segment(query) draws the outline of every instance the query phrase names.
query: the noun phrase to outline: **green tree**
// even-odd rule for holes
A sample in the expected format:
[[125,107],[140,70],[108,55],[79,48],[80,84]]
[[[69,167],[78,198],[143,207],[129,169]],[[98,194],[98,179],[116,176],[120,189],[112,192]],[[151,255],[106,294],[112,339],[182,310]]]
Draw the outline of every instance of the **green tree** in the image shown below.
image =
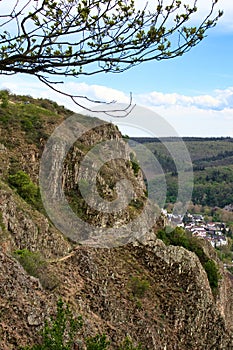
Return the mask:
[[0,90],[0,94],[1,106],[2,108],[6,108],[8,106],[9,100],[9,91],[7,90]]
[[60,298],[57,303],[57,309],[56,316],[50,318],[50,321],[46,321],[43,329],[41,333],[42,337],[41,343],[33,346],[24,348],[24,350],[72,350],[74,345],[75,337],[78,329],[82,327],[82,319],[80,315],[77,319],[74,318],[70,309],[68,305],[64,304],[65,303]]
[[[148,3],[141,10],[136,7],[133,0],[97,0],[64,0],[60,1],[50,0],[43,0],[39,1],[29,0],[25,2],[14,0],[8,4],[6,11],[4,0],[0,2],[0,24],[1,28],[0,39],[0,69],[2,74],[9,74],[24,73],[33,75],[56,91],[60,92],[51,81],[50,76],[64,77],[68,76],[77,77],[81,75],[90,75],[105,72],[119,73],[145,61],[169,59],[182,55],[200,42],[205,36],[208,29],[214,27],[222,13],[214,11],[218,0],[212,0],[207,14],[193,25],[189,22],[198,13],[197,0],[190,1],[180,0],[160,1],[151,9]],[[75,97],[81,97],[67,94],[78,103]]]

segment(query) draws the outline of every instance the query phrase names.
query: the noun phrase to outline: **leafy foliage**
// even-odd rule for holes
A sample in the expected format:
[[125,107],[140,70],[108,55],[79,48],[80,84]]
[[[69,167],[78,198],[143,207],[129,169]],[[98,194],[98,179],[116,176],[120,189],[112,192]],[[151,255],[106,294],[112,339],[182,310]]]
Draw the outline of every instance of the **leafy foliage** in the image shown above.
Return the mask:
[[6,90],[1,90],[0,93],[1,106],[4,110],[7,106],[8,108],[9,96],[9,92]]
[[35,277],[39,279],[42,285],[45,289],[52,290],[58,285],[58,281],[57,277],[52,274],[48,269],[47,263],[43,256],[42,256],[40,252],[34,252],[30,251],[27,249],[23,249],[21,250],[17,250],[13,253],[16,258],[20,263],[28,274]]
[[143,208],[144,204],[144,202],[140,199],[136,198],[138,199],[132,199],[129,204],[129,206],[134,207],[135,209],[139,209],[138,210]]
[[92,337],[86,339],[86,342],[87,350],[105,350],[109,348],[110,342],[109,340],[108,342],[106,335],[104,334],[101,335],[97,334],[96,336]]
[[147,280],[143,279],[138,278],[140,277],[134,276],[136,277],[131,277],[130,282],[131,289],[134,296],[141,298],[144,297],[144,296],[146,292],[150,287],[150,283]]
[[[217,0],[212,0],[206,16],[201,18],[198,26],[186,25],[198,10],[195,0],[192,4],[181,1],[172,1],[168,4],[161,0],[152,11],[146,4],[142,10],[137,9],[133,0],[125,1],[96,0],[89,2],[85,0],[67,0],[60,2],[45,0],[41,2],[30,0],[25,4],[15,0],[9,6],[8,12],[0,6],[0,25],[2,29],[0,37],[0,66],[2,74],[9,74],[24,73],[31,74],[55,90],[59,91],[47,76],[52,75],[77,77],[81,75],[89,75],[101,72],[111,72],[115,73],[122,72],[131,67],[144,61],[168,59],[182,55],[200,42],[205,36],[207,30],[215,26],[222,12],[214,13]],[[75,96],[65,93],[70,97],[75,100]]]
[[140,168],[140,166],[136,158],[135,154],[131,152],[130,155],[131,165],[134,172],[134,175],[137,176],[139,172]]
[[11,186],[12,187],[16,189],[18,193],[26,202],[35,206],[38,208],[38,207],[41,202],[39,190],[38,186],[33,183],[30,178],[30,176],[20,169],[19,171],[14,174],[10,175],[9,174],[8,181]]
[[205,270],[207,274],[210,285],[210,286],[214,291],[218,286],[218,282],[220,277],[216,264],[213,260],[208,260],[204,265]]
[[45,321],[44,327],[41,333],[42,339],[41,344],[37,344],[31,347],[24,348],[24,350],[72,350],[73,348],[74,342],[76,335],[78,329],[82,327],[82,317],[80,316],[76,319],[74,318],[70,309],[68,305],[63,302],[60,298],[57,303],[57,311],[55,317],[51,317],[49,321]]
[[126,338],[123,342],[118,349],[119,350],[143,350],[141,346],[141,344],[140,344],[136,346],[134,346],[132,341],[131,341],[129,337],[126,337]]

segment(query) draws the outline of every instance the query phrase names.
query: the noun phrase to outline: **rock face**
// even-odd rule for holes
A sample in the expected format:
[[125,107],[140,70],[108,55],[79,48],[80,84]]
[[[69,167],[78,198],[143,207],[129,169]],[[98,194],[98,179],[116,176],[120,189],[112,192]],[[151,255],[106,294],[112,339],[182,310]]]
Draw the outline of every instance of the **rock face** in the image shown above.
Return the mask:
[[19,346],[25,344],[34,334],[34,341],[36,341],[36,335],[35,328],[43,324],[45,316],[53,306],[55,301],[53,296],[45,292],[41,286],[39,280],[26,274],[20,264],[9,256],[0,251],[0,282],[1,286],[0,291],[1,318],[0,323],[0,343],[1,349],[19,349]]
[[[11,257],[5,254],[0,253],[1,265],[0,275],[1,285],[1,348],[16,349],[20,345],[38,340],[38,331],[41,327],[44,319],[54,313],[57,298],[60,296],[70,304],[75,314],[82,314],[85,322],[82,332],[77,336],[79,340],[99,332],[108,334],[113,342],[112,349],[116,348],[117,344],[128,335],[136,342],[141,342],[145,349],[227,349],[231,350],[233,345],[230,331],[232,327],[232,318],[227,307],[224,314],[219,308],[209,286],[206,274],[196,256],[182,248],[164,246],[160,240],[149,242],[145,244],[129,245],[121,248],[109,249],[98,249],[78,247],[72,255],[66,259],[52,262],[50,268],[59,278],[59,285],[52,293],[43,289],[37,279],[27,275],[20,265]],[[140,284],[135,287],[134,283],[136,279],[142,283],[145,279],[148,283],[143,295],[140,291]],[[231,304],[232,299],[223,300],[220,293],[219,300],[226,305]],[[230,283],[227,276],[223,276],[222,284]]]
[[[162,241],[156,239],[156,226],[130,243],[114,248],[94,248],[75,244],[62,235],[53,225],[43,212],[38,211],[23,200],[7,183],[8,174],[18,167],[28,173],[34,182],[38,182],[39,160],[42,152],[41,145],[27,144],[22,133],[14,132],[14,141],[19,147],[8,147],[2,136],[0,148],[1,179],[0,188],[0,349],[18,349],[22,346],[32,344],[38,341],[38,333],[43,326],[44,320],[55,313],[57,300],[60,296],[70,304],[74,315],[82,314],[85,324],[77,335],[77,340],[81,349],[85,349],[84,338],[100,333],[106,333],[112,342],[111,349],[117,349],[117,345],[128,335],[135,344],[141,342],[143,348],[149,350],[176,350],[233,349],[233,343],[233,277],[222,268],[213,249],[206,244],[206,254],[217,262],[222,277],[220,283],[218,292],[213,296],[207,276],[197,256],[181,247],[165,246]],[[112,124],[97,126],[95,130],[87,133],[72,147],[63,166],[62,179],[62,186],[73,208],[77,212],[82,208],[81,216],[94,225],[116,229],[121,225],[125,225],[141,213],[141,207],[146,201],[146,191],[141,171],[135,172],[128,146],[121,142],[119,131]],[[134,189],[134,201],[119,214],[104,215],[93,210],[82,201],[75,202],[72,193],[79,194],[77,188],[78,169],[82,158],[94,143],[109,140],[115,140],[123,149],[125,161],[117,160],[106,164],[98,176],[97,181],[101,195],[106,199],[112,200],[116,198],[115,184],[122,176],[132,182]],[[36,278],[29,275],[15,258],[13,251],[27,249],[33,252],[40,252],[47,261],[45,279],[56,277],[57,284],[51,290],[40,275]],[[51,181],[50,188],[56,195],[57,188]],[[60,115],[54,123],[55,126],[64,119]],[[156,225],[163,226],[163,220],[159,219]],[[145,227],[147,218],[140,219]],[[47,128],[52,131],[51,123]]]
[[65,253],[68,253],[70,249],[70,245],[64,238],[59,231],[56,230],[49,222],[48,218],[32,208],[20,198],[4,183],[0,183],[0,201],[1,223],[2,226],[0,235],[1,239],[2,247],[5,247],[4,250],[10,252],[19,249],[28,249],[32,251],[41,251],[47,258],[55,256],[60,256]]

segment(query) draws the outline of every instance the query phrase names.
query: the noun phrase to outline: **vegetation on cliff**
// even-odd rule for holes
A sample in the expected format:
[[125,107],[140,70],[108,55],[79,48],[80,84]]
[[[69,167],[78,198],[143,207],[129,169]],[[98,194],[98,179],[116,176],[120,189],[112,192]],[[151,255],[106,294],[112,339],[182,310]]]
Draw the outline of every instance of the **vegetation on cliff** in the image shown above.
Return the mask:
[[[77,321],[82,314],[83,326],[79,327],[73,338],[76,347],[94,349],[106,348],[110,350],[137,350],[141,348],[147,350],[165,348],[169,350],[190,348],[194,350],[219,348],[224,350],[232,347],[232,276],[224,270],[215,251],[207,244],[191,240],[176,230],[173,235],[164,230],[164,221],[161,217],[152,230],[130,244],[114,248],[93,248],[75,243],[64,237],[48,218],[39,205],[38,186],[39,162],[45,142],[56,126],[69,116],[70,112],[48,100],[35,100],[29,97],[15,96],[8,92],[3,99],[0,116],[0,264],[0,299],[1,303],[0,334],[0,348],[6,350],[15,350],[24,347],[39,349],[46,349],[45,342],[51,342],[53,333],[60,342],[66,316],[68,333],[70,316]],[[101,194],[110,200],[115,198],[114,186],[118,179],[125,177],[133,184],[137,196],[124,213],[118,216],[116,222],[100,215],[96,217],[88,209],[84,213],[94,225],[123,225],[139,215],[143,206],[147,199],[145,185],[141,171],[129,151],[125,148],[126,162],[107,163],[101,170],[98,179],[98,187]],[[120,139],[120,133],[114,126],[105,124],[92,130],[75,144],[64,163],[63,174],[67,198],[75,206],[85,209],[76,184],[76,164],[96,142],[109,139]],[[26,119],[33,124],[36,118],[40,121],[33,130]],[[66,314],[68,303],[70,314]],[[58,316],[60,323],[60,327],[56,322]],[[85,117],[80,116],[80,120],[85,121]]]
[[211,259],[205,251],[202,241],[198,238],[194,237],[183,229],[179,227],[173,229],[169,228],[160,230],[158,232],[157,237],[163,240],[163,242],[167,245],[181,246],[190,251],[195,253],[199,259],[201,263],[207,274],[208,279],[213,293],[216,293],[221,277],[220,273],[219,273],[217,265],[215,261]]

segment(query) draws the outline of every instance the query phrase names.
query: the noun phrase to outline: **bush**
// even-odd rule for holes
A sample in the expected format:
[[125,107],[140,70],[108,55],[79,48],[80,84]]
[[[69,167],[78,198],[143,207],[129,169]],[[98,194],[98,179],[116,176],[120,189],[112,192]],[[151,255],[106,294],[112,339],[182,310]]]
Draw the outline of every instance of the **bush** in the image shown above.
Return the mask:
[[23,171],[19,169],[15,174],[9,175],[8,180],[10,186],[16,189],[18,194],[25,200],[28,204],[33,205],[38,209],[42,207],[40,195],[38,186],[33,183],[30,178],[30,176]]
[[141,345],[140,343],[139,345],[135,347],[132,342],[127,336],[126,338],[123,342],[118,349],[119,350],[142,350]]
[[165,230],[162,229],[158,231],[157,234],[157,238],[161,240],[167,245],[169,245],[171,242],[167,235]]
[[130,155],[131,165],[134,172],[134,175],[137,176],[139,172],[140,168],[140,165],[139,165],[135,156],[134,153],[131,152]]
[[105,350],[109,348],[110,343],[107,339],[106,335],[104,334],[101,335],[97,334],[96,336],[86,339],[86,342],[87,350]]
[[18,250],[14,252],[14,255],[23,267],[27,273],[31,275],[31,276],[38,277],[38,273],[40,269],[44,269],[44,268],[46,264],[45,260],[44,260],[39,252],[32,252],[26,249],[21,249],[23,250]]
[[131,285],[132,292],[135,297],[140,297],[140,298],[144,296],[146,291],[149,289],[150,285],[148,281],[143,279],[139,279],[138,277],[131,277],[130,285]]
[[41,284],[45,289],[52,290],[58,285],[58,281],[56,277],[49,272],[46,260],[45,260],[39,252],[32,252],[26,249],[22,249],[24,250],[18,250],[13,253],[15,257],[20,263],[28,274],[39,279],[41,283]]
[[220,277],[217,266],[213,260],[208,260],[204,265],[205,270],[207,274],[210,286],[213,289],[211,290],[216,290],[218,286],[218,282]]
[[142,209],[144,205],[143,201],[137,198],[136,199],[132,199],[129,204],[129,206],[134,207],[134,208],[140,210],[138,209]]
[[1,106],[2,108],[6,108],[8,106],[9,100],[9,91],[7,90],[0,90],[0,94]]
[[131,164],[132,164],[132,168],[134,172],[134,175],[137,176],[139,172],[140,168],[140,166],[136,161],[132,161]]
[[31,347],[24,348],[24,350],[72,350],[74,345],[74,340],[78,329],[82,327],[82,319],[80,315],[76,320],[73,316],[70,310],[68,305],[63,303],[62,299],[59,299],[57,303],[57,312],[55,317],[51,317],[49,321],[45,321],[45,324],[41,334],[42,337],[41,344],[37,344]]

